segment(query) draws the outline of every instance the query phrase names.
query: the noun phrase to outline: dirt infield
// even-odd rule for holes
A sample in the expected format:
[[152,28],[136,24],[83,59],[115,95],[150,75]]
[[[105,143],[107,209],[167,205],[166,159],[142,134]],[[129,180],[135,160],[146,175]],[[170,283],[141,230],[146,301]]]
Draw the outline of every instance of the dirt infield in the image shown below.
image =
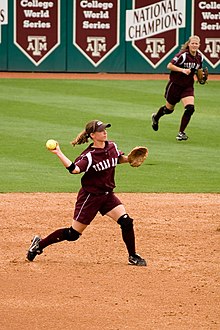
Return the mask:
[[106,217],[97,216],[77,242],[63,242],[49,247],[31,263],[25,260],[26,251],[34,234],[46,235],[57,228],[70,226],[76,194],[64,193],[10,193],[0,195],[1,224],[0,259],[0,288],[1,292],[0,309],[0,330],[70,329],[83,330],[120,330],[124,329],[135,330],[173,329],[214,330],[220,329],[219,244],[220,235],[219,212],[219,194],[118,194],[124,203],[128,212],[135,220],[137,251],[148,260],[148,267],[136,267],[127,265],[127,254],[122,240],[119,226]]

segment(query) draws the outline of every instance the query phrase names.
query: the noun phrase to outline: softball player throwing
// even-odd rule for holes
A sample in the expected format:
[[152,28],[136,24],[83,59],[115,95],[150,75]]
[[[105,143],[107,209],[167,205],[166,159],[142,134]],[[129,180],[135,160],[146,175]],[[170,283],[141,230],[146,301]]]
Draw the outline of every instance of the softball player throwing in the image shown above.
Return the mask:
[[174,111],[175,105],[181,101],[185,109],[181,121],[180,125],[179,132],[175,138],[180,141],[189,139],[185,132],[185,130],[195,110],[194,103],[194,75],[198,69],[202,68],[203,58],[202,54],[199,52],[200,40],[199,36],[191,36],[187,42],[183,45],[179,53],[174,56],[170,63],[168,63],[167,68],[171,70],[169,80],[166,87],[165,92],[166,104],[159,109],[157,113],[152,113],[152,127],[156,132],[159,127],[159,120],[162,116],[170,114]]
[[84,172],[81,181],[82,186],[78,193],[72,224],[69,228],[62,228],[55,231],[43,239],[39,236],[34,237],[27,253],[27,259],[32,262],[36,256],[42,253],[44,249],[48,246],[65,240],[70,241],[76,241],[82,234],[85,229],[91,222],[99,211],[102,216],[106,215],[115,221],[120,225],[122,233],[122,237],[128,252],[128,258],[129,264],[139,266],[146,266],[146,262],[141,256],[136,253],[135,242],[135,237],[133,225],[133,220],[126,212],[124,205],[114,193],[115,183],[114,178],[116,164],[128,163],[128,157],[118,150],[117,145],[113,142],[107,140],[107,133],[106,129],[112,124],[106,124],[97,120],[93,120],[87,124],[85,128],[72,142],[72,146],[85,143],[92,139],[92,143],[83,151],[77,159],[73,162],[63,154],[58,143],[54,150],[49,150],[53,153],[56,154],[66,169],[72,174],[77,174]]

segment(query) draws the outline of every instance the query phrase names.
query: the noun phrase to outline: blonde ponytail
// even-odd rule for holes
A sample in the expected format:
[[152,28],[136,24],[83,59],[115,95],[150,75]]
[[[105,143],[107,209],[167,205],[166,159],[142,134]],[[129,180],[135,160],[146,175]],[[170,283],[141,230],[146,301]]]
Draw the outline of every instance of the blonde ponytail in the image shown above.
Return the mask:
[[74,147],[76,145],[85,144],[83,143],[88,143],[89,139],[89,137],[87,133],[86,134],[86,130],[83,130],[82,132],[78,134],[76,138],[72,141],[71,142],[72,146]]

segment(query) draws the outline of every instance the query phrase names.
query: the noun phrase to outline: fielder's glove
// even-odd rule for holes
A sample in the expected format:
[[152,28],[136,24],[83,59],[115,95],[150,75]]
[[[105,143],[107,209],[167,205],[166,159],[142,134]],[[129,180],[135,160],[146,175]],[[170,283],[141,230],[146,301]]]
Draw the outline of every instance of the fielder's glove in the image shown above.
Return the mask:
[[128,161],[132,167],[139,167],[144,161],[147,157],[148,155],[148,149],[145,147],[141,146],[137,146],[130,151],[128,155]]
[[205,85],[203,84],[207,83],[208,77],[208,68],[206,67],[204,68],[198,69],[196,73],[197,79],[200,84]]

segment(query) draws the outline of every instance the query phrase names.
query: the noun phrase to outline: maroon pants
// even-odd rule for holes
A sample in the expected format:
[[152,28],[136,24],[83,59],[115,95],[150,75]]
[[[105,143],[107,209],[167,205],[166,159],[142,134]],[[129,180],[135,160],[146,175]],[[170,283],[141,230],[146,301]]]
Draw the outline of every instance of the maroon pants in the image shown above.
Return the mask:
[[74,212],[74,220],[78,221],[83,224],[88,225],[89,225],[99,211],[103,216],[117,206],[122,204],[120,200],[115,196],[114,192],[108,192],[101,194],[96,195],[88,192],[81,188],[78,194]]
[[187,87],[180,86],[170,81],[169,81],[166,87],[165,91],[165,95],[164,95],[166,99],[171,105],[176,105],[174,104],[179,103],[182,98],[190,96],[194,96],[194,90],[193,86]]

